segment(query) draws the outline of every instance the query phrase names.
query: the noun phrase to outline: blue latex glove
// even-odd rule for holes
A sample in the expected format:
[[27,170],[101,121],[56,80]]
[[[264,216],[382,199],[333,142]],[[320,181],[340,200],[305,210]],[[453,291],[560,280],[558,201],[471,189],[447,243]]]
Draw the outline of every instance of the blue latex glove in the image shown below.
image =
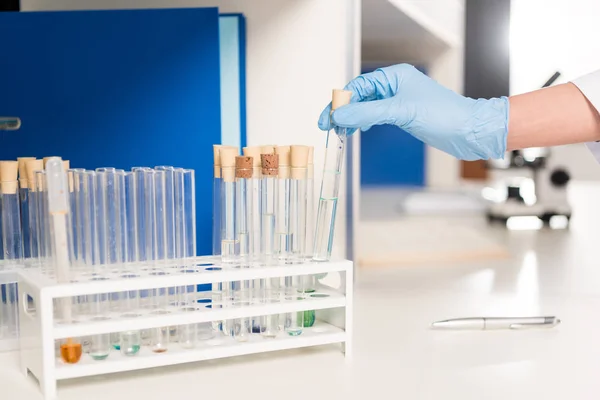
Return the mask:
[[502,158],[506,150],[506,139],[508,127],[509,103],[507,97],[488,99],[471,99],[458,94],[446,88],[408,64],[401,64],[379,69],[357,77],[346,85],[345,89],[353,92],[350,104],[335,110],[330,119],[331,103],[322,113],[319,120],[319,129],[329,130],[331,122],[336,126],[348,128],[350,134],[358,127],[364,131],[375,125],[388,124],[396,125],[427,144],[463,160],[493,159]]

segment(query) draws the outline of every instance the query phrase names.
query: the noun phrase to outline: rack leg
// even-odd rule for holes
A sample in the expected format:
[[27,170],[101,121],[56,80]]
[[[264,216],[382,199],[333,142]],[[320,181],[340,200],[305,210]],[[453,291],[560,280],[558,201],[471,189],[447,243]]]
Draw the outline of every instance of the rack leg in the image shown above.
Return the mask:
[[53,379],[43,379],[43,382],[40,382],[41,389],[44,396],[45,400],[56,400],[57,398],[57,385],[55,380]]

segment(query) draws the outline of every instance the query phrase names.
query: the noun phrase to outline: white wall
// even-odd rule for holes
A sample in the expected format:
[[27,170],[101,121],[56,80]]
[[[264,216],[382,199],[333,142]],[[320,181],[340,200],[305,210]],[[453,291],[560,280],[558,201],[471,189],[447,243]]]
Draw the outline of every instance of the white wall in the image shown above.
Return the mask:
[[[563,74],[556,83],[564,83],[586,73],[600,69],[600,0],[512,0],[511,7],[510,60],[511,68],[511,94],[517,94],[537,89],[557,70]],[[584,145],[573,145],[554,148],[553,155],[559,164],[567,166],[575,180],[600,180],[600,168],[590,155]]]
[[[318,116],[331,97],[331,89],[341,87],[353,76],[358,73],[356,58],[361,56],[352,40],[357,40],[352,28],[355,21],[352,16],[361,0],[175,0],[21,0],[22,11],[47,10],[152,8],[218,6],[222,12],[241,12],[247,17],[247,128],[249,145],[268,144],[303,144],[315,146],[315,177],[321,177],[324,153],[325,135],[317,129]],[[336,229],[335,256],[345,256],[346,240],[346,204],[342,203],[338,207],[338,223]],[[341,198],[346,198],[344,183]]]
[[[459,93],[463,92],[464,56],[464,30],[465,0],[363,0],[363,55],[362,60],[364,65],[384,65],[405,62],[426,65],[429,75],[443,85]],[[431,147],[426,147],[426,184],[431,187],[441,188],[457,186],[460,182],[460,162],[453,157]]]

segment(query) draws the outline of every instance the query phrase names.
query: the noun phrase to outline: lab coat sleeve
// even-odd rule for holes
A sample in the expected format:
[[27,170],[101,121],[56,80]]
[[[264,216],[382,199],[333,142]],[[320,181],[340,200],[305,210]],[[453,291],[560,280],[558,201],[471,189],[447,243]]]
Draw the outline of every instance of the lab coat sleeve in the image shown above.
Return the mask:
[[[595,72],[585,75],[572,81],[586,97],[593,106],[600,112],[600,70]],[[598,162],[600,162],[600,142],[591,142],[586,144]]]

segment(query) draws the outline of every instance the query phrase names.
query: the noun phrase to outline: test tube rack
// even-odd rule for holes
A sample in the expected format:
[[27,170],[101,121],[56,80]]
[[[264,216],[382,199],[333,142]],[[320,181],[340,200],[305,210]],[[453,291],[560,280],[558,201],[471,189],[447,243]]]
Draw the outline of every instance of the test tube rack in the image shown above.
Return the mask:
[[[196,273],[190,273],[187,266],[185,275],[176,265],[165,275],[153,276],[142,267],[140,276],[134,279],[123,279],[116,276],[103,281],[83,280],[67,284],[57,284],[36,270],[23,270],[19,273],[21,366],[23,374],[36,376],[45,399],[52,400],[57,397],[57,382],[62,380],[237,356],[337,343],[347,358],[351,355],[353,264],[347,260],[326,262],[243,268],[221,265],[218,257],[198,257],[186,262]],[[316,275],[337,278],[332,286],[323,284],[330,279],[322,279],[315,293],[307,293],[296,299],[277,302],[265,302],[257,301],[241,307],[218,308],[199,303],[196,311],[183,313],[176,310],[164,315],[145,315],[130,319],[117,317],[100,321],[79,321],[69,324],[60,324],[55,321],[53,303],[55,299],[96,294],[217,283],[307,275]],[[155,353],[143,348],[136,356],[127,357],[114,350],[107,359],[98,362],[85,353],[77,364],[65,364],[56,356],[55,341],[61,339],[152,328],[297,312],[316,309],[316,323],[298,336],[289,336],[284,331],[274,338],[265,338],[254,334],[246,343],[218,333],[212,340],[202,341],[193,349],[183,349],[174,342],[166,353]]]

